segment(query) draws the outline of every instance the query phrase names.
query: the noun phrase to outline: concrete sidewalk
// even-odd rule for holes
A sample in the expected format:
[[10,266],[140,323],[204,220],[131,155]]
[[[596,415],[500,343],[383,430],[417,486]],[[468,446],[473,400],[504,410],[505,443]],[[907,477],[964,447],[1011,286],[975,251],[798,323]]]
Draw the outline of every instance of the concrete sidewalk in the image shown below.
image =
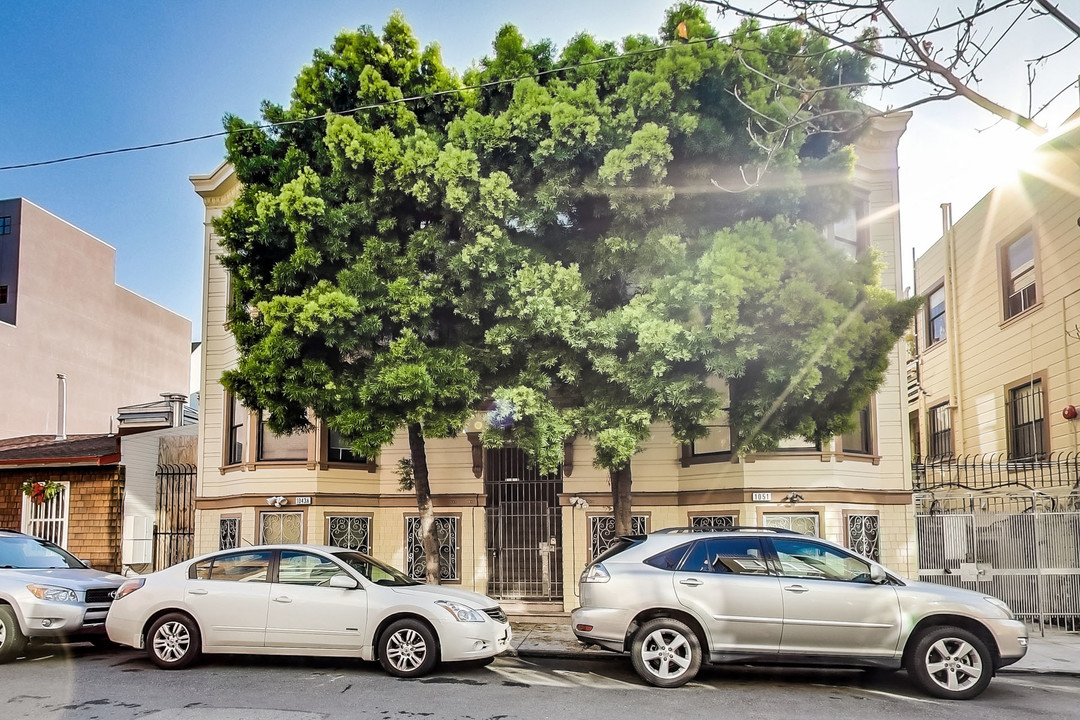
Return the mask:
[[[618,654],[592,646],[586,649],[573,635],[568,615],[563,619],[549,616],[539,619],[512,615],[511,620],[514,636],[511,644],[515,653],[521,657],[562,658],[580,659],[585,658],[619,658]],[[1020,662],[1002,669],[1002,673],[1056,674],[1080,677],[1080,633],[1049,630],[1042,637],[1036,632],[1030,636],[1028,653]]]

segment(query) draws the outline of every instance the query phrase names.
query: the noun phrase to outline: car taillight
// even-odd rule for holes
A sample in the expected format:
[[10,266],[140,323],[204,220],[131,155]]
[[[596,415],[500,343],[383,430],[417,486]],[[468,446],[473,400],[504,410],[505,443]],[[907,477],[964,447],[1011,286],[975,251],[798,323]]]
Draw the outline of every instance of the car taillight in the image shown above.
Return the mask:
[[125,581],[117,590],[115,596],[115,600],[119,600],[144,586],[145,580],[144,578],[135,578]]
[[581,578],[581,583],[607,583],[610,579],[610,575],[601,563],[597,563],[586,568]]

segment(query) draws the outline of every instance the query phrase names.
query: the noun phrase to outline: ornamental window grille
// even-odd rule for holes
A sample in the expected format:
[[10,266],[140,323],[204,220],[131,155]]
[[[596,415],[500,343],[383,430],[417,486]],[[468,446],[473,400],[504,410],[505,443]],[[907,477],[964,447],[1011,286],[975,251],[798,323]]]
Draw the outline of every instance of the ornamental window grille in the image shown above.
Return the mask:
[[791,513],[787,514],[767,513],[764,516],[764,523],[766,527],[780,528],[808,535],[819,536],[819,515],[815,513]]
[[691,527],[701,529],[709,529],[707,530],[728,528],[736,526],[736,515],[701,515],[692,517],[690,520]]
[[370,540],[370,517],[364,516],[327,516],[328,528],[328,544],[332,546],[351,549],[369,555],[371,551]]
[[219,550],[231,549],[239,547],[239,518],[233,517],[219,519]]
[[261,544],[295,544],[303,542],[302,524],[303,512],[263,512],[260,517],[261,529]]
[[56,483],[61,488],[50,498],[44,499],[39,503],[27,496],[23,496],[22,511],[22,532],[49,541],[63,548],[67,548],[68,534],[69,504],[70,485],[67,481]]
[[879,522],[879,516],[871,514],[848,514],[846,518],[846,544],[848,548],[873,561],[880,561]]
[[[459,518],[455,516],[440,516],[434,518],[434,527],[439,557],[439,578],[441,582],[460,580],[459,553]],[[406,572],[410,578],[421,581],[426,578],[426,557],[423,546],[421,517],[417,516],[406,516]]]
[[[598,557],[606,551],[616,539],[614,515],[594,515],[589,517],[590,525],[590,559]],[[648,515],[632,515],[631,520],[631,535],[643,535],[648,533],[647,526]]]

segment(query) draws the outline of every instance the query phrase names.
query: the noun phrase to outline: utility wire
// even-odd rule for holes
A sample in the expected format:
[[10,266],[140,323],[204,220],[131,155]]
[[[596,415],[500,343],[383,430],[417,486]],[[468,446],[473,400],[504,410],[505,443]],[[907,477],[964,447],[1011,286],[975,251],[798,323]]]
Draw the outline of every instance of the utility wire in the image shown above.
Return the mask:
[[[238,131],[225,130],[168,141],[92,152],[41,161],[0,166],[0,171],[5,171],[46,166],[92,158],[147,150],[186,144],[248,131],[263,130],[322,120],[334,115],[344,116],[379,108],[441,97],[446,95],[489,88],[512,83],[528,78],[535,78],[634,57],[663,52],[674,48],[732,39],[738,35],[738,31],[723,35],[719,35],[626,52],[620,55],[594,59],[571,65],[505,79],[495,80],[482,83],[360,106],[342,111],[328,111],[320,115],[299,119],[253,125]],[[758,29],[767,31],[776,25]]]

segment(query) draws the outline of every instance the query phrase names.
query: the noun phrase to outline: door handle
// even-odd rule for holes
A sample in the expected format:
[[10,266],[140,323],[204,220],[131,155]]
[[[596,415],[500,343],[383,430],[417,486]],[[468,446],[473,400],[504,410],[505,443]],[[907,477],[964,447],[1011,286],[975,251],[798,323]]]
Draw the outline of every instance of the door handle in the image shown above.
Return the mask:
[[791,586],[785,586],[785,591],[796,593],[803,593],[808,592],[808,588],[804,587],[800,585],[793,585]]
[[276,602],[283,603],[291,603],[292,601],[289,596],[279,596],[272,599]]
[[698,579],[692,578],[688,578],[680,581],[680,585],[681,584],[692,587],[700,586],[704,583]]
[[196,595],[205,595],[209,592],[208,591],[204,589],[195,589],[191,590],[188,590],[189,594]]

